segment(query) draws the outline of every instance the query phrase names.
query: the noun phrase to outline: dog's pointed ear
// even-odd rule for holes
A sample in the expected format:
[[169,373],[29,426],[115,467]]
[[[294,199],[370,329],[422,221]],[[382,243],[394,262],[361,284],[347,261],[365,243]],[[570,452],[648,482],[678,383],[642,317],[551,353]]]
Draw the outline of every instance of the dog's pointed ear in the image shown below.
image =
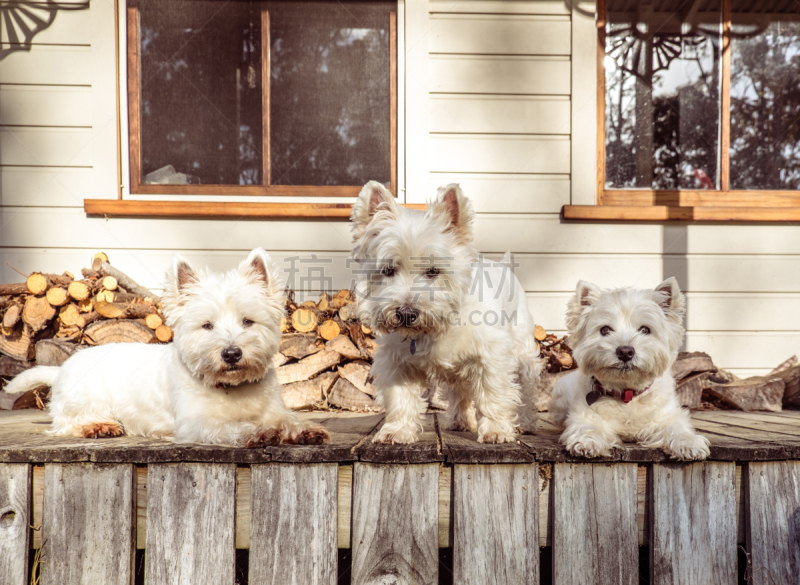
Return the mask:
[[239,268],[239,272],[242,277],[250,279],[264,287],[270,292],[278,290],[278,283],[277,270],[268,253],[263,248],[259,247],[252,250],[249,254],[246,260],[240,263]]
[[352,225],[351,230],[354,243],[363,236],[367,227],[378,212],[387,213],[389,217],[396,218],[402,210],[396,202],[395,198],[389,190],[376,181],[369,181],[362,189],[353,207],[350,219]]
[[579,328],[580,324],[581,318],[598,300],[602,292],[600,288],[588,282],[580,280],[577,285],[575,294],[570,299],[567,306],[566,325],[568,330],[571,335]]
[[685,313],[686,307],[685,296],[681,291],[677,281],[674,277],[670,277],[655,288],[657,295],[656,301],[668,317],[680,322]]
[[174,281],[175,289],[179,294],[184,294],[188,286],[199,283],[199,278],[194,270],[187,260],[181,255],[176,253],[173,257],[172,264],[171,276]]
[[191,286],[199,283],[199,277],[188,261],[178,253],[174,254],[170,268],[167,272],[165,286],[165,292],[162,299],[165,314],[168,318],[168,324],[175,321],[169,317],[177,318],[178,310],[184,305],[191,294],[190,289]]
[[473,236],[474,211],[470,200],[466,197],[458,184],[453,183],[438,189],[437,198],[429,208],[437,215],[443,215],[449,224],[449,230],[456,234],[464,243],[471,243]]

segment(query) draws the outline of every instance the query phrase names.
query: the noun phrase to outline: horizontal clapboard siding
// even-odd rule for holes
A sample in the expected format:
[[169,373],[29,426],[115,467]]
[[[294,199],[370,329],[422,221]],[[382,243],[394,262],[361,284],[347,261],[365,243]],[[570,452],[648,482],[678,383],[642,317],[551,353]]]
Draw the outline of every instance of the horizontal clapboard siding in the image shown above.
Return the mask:
[[446,95],[431,95],[431,131],[437,133],[498,133],[521,134],[570,134],[570,103],[568,98],[551,96],[484,96]]
[[90,47],[86,46],[60,46],[34,45],[29,52],[17,52],[0,61],[0,79],[4,83],[56,85],[91,85],[92,79],[92,57]]
[[[1,166],[0,171],[0,205],[8,207],[34,206],[41,207],[67,207],[82,208],[84,197],[91,187],[93,170],[90,168],[26,167]],[[73,242],[73,244],[82,244],[82,242]]]
[[93,137],[91,128],[69,128],[47,127],[5,126],[0,128],[0,151],[3,165],[54,166],[91,167],[92,163],[91,151],[88,147]]
[[[36,34],[32,40],[32,45],[82,45],[89,46],[90,42],[91,22],[91,15],[88,1],[79,3],[78,2],[64,3],[59,1],[58,5],[65,8],[57,11],[51,24]],[[48,18],[48,3],[23,1],[18,2],[12,1],[3,3],[5,8],[18,15],[23,11],[29,15],[28,21],[32,23],[31,16],[46,22]],[[8,34],[4,34],[4,40],[8,40]],[[16,31],[21,31],[20,27],[16,27]]]
[[87,107],[91,100],[91,87],[65,87],[10,85],[0,83],[0,123],[19,125],[85,127],[92,127],[92,109]]
[[570,95],[570,63],[568,57],[524,57],[502,56],[452,55],[433,55],[430,59],[430,92],[484,94],[525,94]]
[[436,15],[431,18],[435,24],[431,32],[430,53],[482,54],[491,55],[570,55],[570,22],[568,17],[480,15]]
[[446,172],[462,171],[516,173],[569,173],[569,137],[561,136],[533,137],[524,136],[444,135],[432,135],[430,139],[432,147],[431,166],[432,170]]
[[429,0],[429,8],[432,14],[467,13],[500,14],[510,14],[569,15],[569,10],[563,1],[551,0],[461,0],[457,3],[450,0]]
[[471,201],[477,213],[558,213],[563,205],[568,204],[570,195],[570,180],[568,174],[556,175],[520,175],[508,173],[448,173],[436,172],[430,174],[429,187],[430,196],[436,193],[439,187],[458,182]]

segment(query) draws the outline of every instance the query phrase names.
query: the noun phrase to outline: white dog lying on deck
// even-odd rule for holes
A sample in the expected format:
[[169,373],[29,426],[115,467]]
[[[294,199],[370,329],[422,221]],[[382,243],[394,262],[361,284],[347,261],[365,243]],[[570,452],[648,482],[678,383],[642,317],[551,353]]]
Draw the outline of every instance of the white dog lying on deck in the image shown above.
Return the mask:
[[688,411],[680,406],[671,372],[684,332],[682,321],[685,310],[685,299],[673,277],[651,290],[620,289],[605,292],[582,280],[568,306],[567,321],[569,337],[579,369],[560,379],[553,390],[550,408],[557,424],[565,428],[560,440],[573,455],[588,457],[608,455],[613,447],[620,444],[620,439],[635,441],[648,448],[660,448],[673,457],[682,460],[703,460],[710,454],[708,441],[693,430]]
[[272,360],[280,343],[279,321],[284,311],[283,292],[267,253],[258,247],[237,269],[224,274],[207,273],[197,274],[186,261],[176,254],[168,280],[163,303],[168,322],[176,334],[170,345],[112,344],[90,348],[74,354],[62,367],[38,367],[22,373],[9,384],[7,392],[20,392],[44,385],[53,387],[49,409],[53,419],[53,434],[97,438],[124,434],[173,439],[179,442],[255,447],[282,442],[320,444],[329,438],[324,428],[303,423],[284,404]]

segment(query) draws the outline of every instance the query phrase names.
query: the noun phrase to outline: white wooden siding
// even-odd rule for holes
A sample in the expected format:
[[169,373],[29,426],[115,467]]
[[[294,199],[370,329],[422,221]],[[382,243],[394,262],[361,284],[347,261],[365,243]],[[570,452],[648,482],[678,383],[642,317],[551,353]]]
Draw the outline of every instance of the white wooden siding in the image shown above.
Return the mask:
[[[800,230],[793,226],[748,225],[562,224],[558,216],[562,204],[594,197],[595,147],[594,108],[594,80],[585,76],[593,68],[594,24],[589,16],[579,21],[564,2],[521,0],[410,0],[400,7],[405,48],[399,54],[405,121],[401,129],[407,202],[424,202],[435,194],[435,187],[459,181],[477,209],[476,247],[497,260],[506,249],[515,252],[516,269],[536,320],[552,332],[563,332],[564,306],[580,278],[604,287],[629,286],[653,287],[669,275],[677,275],[688,296],[686,349],[709,351],[717,364],[741,374],[765,373],[788,356],[800,352]],[[98,249],[106,251],[115,263],[145,285],[158,289],[173,252],[178,250],[196,264],[220,271],[235,266],[253,246],[265,246],[287,271],[292,257],[332,259],[325,267],[334,288],[349,286],[352,275],[346,264],[350,248],[349,226],[343,222],[87,218],[82,210],[83,197],[116,197],[116,84],[114,56],[114,16],[112,3],[93,0],[89,11],[59,13],[47,35],[63,45],[36,44],[45,33],[35,38],[31,52],[11,54],[0,63],[0,281],[20,280],[8,263],[25,271],[78,272]],[[297,280],[307,275],[308,264],[298,264]]]

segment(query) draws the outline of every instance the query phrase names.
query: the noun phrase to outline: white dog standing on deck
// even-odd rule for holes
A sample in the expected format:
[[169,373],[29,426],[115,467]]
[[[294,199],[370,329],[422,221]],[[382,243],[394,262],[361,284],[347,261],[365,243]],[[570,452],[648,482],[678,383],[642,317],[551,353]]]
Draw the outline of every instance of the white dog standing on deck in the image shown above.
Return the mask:
[[684,332],[685,299],[673,277],[651,290],[620,289],[603,291],[591,284],[581,281],[568,305],[567,322],[569,337],[579,369],[560,379],[553,390],[550,409],[557,423],[565,428],[560,440],[573,455],[592,457],[606,455],[623,440],[635,441],[648,448],[660,448],[674,458],[682,460],[703,460],[710,454],[708,441],[693,430],[688,411],[680,406],[671,372]]
[[38,367],[22,373],[9,384],[7,391],[18,392],[44,385],[53,387],[49,409],[53,419],[53,434],[96,438],[126,434],[162,438],[183,442],[254,447],[285,442],[312,444],[322,443],[329,437],[324,428],[302,422],[284,404],[272,360],[280,344],[279,322],[284,312],[283,292],[269,258],[264,249],[256,248],[237,269],[224,274],[197,273],[178,254],[174,258],[163,301],[167,321],[176,335],[173,343],[166,345],[134,344],[111,344],[85,349],[71,356],[62,367]]
[[514,442],[516,432],[533,432],[535,421],[535,388],[541,368],[532,320],[522,288],[509,266],[480,262],[472,244],[473,208],[457,184],[443,187],[426,211],[404,209],[396,203],[392,194],[377,182],[370,182],[362,189],[351,216],[354,246],[353,257],[364,266],[356,291],[360,313],[380,336],[372,370],[378,400],[386,409],[386,422],[373,440],[382,443],[413,443],[422,431],[420,415],[425,409],[423,389],[438,382],[448,393],[449,404],[447,429],[477,431],[479,442],[495,443]]

